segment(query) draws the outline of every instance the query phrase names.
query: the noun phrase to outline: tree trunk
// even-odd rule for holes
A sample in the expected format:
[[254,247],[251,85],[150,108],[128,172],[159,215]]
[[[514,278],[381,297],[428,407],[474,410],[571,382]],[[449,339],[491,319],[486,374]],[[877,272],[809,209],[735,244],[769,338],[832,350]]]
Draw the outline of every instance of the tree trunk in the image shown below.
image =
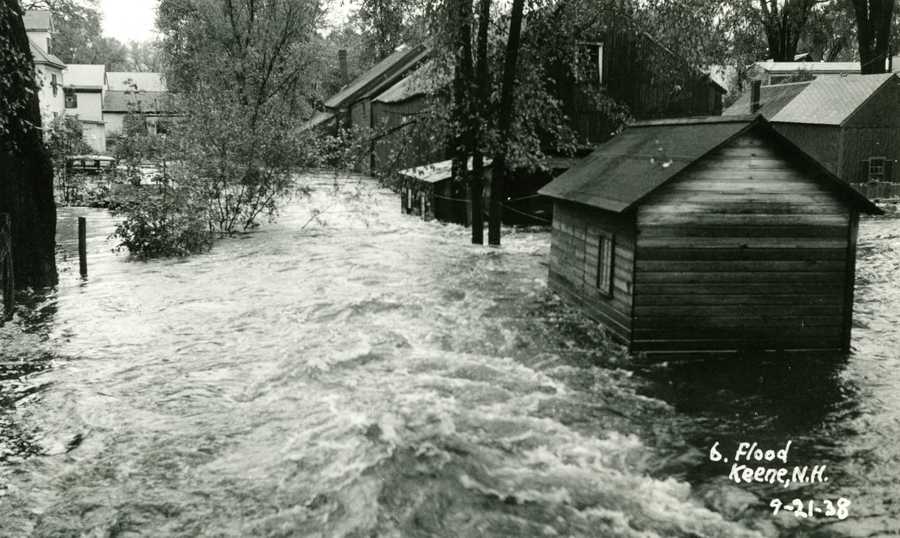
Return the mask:
[[890,49],[889,44],[891,24],[895,0],[853,0],[853,4],[857,30],[861,69],[861,73],[866,74],[886,73],[888,68],[887,63],[890,56]]
[[472,240],[476,242],[477,217],[476,206],[468,166],[468,160],[474,145],[472,94],[474,71],[472,56],[472,0],[455,0],[454,8],[451,12],[451,24],[456,30],[453,41],[455,49],[455,64],[453,86],[453,118],[456,126],[453,143],[453,162],[452,169],[453,181],[466,186],[470,202],[470,223],[473,227]]
[[759,6],[762,13],[761,20],[764,27],[770,57],[776,61],[794,61],[800,38],[807,24],[812,8],[822,0],[786,0],[783,5],[779,7],[778,0],[760,0]]
[[484,160],[482,151],[480,146],[484,137],[484,121],[488,116],[487,109],[490,93],[490,80],[488,68],[488,36],[491,0],[480,0],[479,22],[476,47],[476,64],[475,83],[476,89],[472,93],[476,98],[472,108],[478,112],[473,120],[472,151],[473,167],[470,183],[470,191],[473,217],[472,224],[472,244],[484,244],[483,194]]
[[0,99],[0,184],[0,213],[8,213],[12,220],[13,264],[17,288],[50,286],[58,282],[55,261],[55,240],[56,210],[53,195],[53,167],[43,142],[37,85],[35,80],[33,62],[18,0],[0,0],[0,78],[9,83]]
[[497,122],[499,141],[499,147],[493,161],[489,215],[489,245],[500,245],[500,241],[503,203],[506,197],[505,191],[506,161],[514,108],[514,96],[516,73],[524,5],[524,0],[513,0],[501,90],[501,97]]

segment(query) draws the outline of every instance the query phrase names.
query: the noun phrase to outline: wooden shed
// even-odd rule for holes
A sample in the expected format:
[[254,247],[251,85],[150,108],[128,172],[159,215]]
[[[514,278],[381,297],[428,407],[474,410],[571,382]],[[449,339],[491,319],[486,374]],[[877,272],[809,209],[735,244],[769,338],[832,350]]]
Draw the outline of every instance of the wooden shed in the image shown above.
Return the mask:
[[778,132],[762,116],[718,117],[642,122],[631,126],[539,191],[555,200],[549,278],[551,288],[601,322],[633,352],[683,354],[758,351],[849,350],[854,284],[857,225],[860,213],[880,213],[875,205]]
[[[445,160],[400,171],[400,189],[401,209],[404,214],[413,214],[421,216],[426,220],[434,219],[445,222],[467,225],[472,222],[471,206],[465,185],[452,181],[452,160]],[[490,158],[485,161],[484,178],[486,182],[489,177]],[[472,159],[468,158],[468,170],[472,171]]]

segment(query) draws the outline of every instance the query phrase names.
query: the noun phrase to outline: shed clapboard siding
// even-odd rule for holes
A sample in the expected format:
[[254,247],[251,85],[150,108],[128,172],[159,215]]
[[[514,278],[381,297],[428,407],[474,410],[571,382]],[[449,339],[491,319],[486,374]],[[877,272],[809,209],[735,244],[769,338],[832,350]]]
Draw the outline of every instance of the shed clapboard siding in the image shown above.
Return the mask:
[[781,150],[751,131],[737,138],[682,172],[679,176],[647,197],[637,209],[637,238],[632,349],[636,351],[673,350],[696,351],[732,349],[843,349],[846,344],[845,322],[852,307],[852,295],[848,300],[845,289],[856,251],[849,238],[857,216],[844,201]]
[[[603,323],[615,337],[624,342],[630,341],[634,258],[634,214],[620,215],[571,203],[556,201],[554,209],[549,279],[551,288],[570,300],[577,302],[594,318]],[[614,242],[612,284],[612,296],[605,295],[605,290],[598,288],[598,274],[601,234],[612,234]]]

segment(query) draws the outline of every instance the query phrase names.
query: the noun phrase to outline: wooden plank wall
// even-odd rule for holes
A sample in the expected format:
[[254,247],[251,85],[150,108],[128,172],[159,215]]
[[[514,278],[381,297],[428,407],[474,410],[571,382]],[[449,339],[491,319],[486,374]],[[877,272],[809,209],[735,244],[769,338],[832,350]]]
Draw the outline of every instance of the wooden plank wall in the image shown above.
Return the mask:
[[[631,331],[632,291],[634,258],[634,239],[633,214],[623,216],[567,202],[557,201],[554,206],[549,282],[551,288],[567,299],[581,306],[588,315],[606,325],[614,336],[625,342],[629,342]],[[601,231],[614,234],[613,292],[611,297],[604,296],[597,287],[599,240]]]
[[840,349],[844,346],[843,324],[848,307],[845,302],[848,268],[850,210],[838,197],[791,163],[791,156],[775,149],[755,134],[747,134],[687,170],[683,175],[650,196],[639,208],[636,270],[633,351],[688,351]]

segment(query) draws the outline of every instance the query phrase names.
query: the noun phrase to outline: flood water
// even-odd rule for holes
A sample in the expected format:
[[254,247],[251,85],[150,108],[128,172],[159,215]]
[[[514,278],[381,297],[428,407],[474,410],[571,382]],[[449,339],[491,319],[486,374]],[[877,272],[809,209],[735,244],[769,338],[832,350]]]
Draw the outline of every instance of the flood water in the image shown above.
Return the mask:
[[[184,259],[138,263],[111,251],[113,219],[101,210],[59,210],[60,284],[53,293],[27,296],[15,322],[0,330],[0,536],[683,536],[876,536],[900,533],[900,292],[900,218],[865,219],[861,226],[853,353],[845,358],[735,365],[649,366],[604,343],[602,331],[546,289],[549,232],[507,230],[502,250],[469,246],[466,229],[401,215],[397,196],[364,182],[334,190],[329,177],[319,176],[312,196],[291,201],[277,221],[247,235],[221,241],[211,252]],[[791,440],[789,465],[826,465],[828,481],[809,485],[739,485],[728,480],[729,465],[709,462],[709,447],[717,441],[728,456],[742,440],[777,449]],[[850,499],[849,518],[772,515],[771,499],[833,500]],[[88,216],[90,276],[79,279],[74,243],[76,215]]]

